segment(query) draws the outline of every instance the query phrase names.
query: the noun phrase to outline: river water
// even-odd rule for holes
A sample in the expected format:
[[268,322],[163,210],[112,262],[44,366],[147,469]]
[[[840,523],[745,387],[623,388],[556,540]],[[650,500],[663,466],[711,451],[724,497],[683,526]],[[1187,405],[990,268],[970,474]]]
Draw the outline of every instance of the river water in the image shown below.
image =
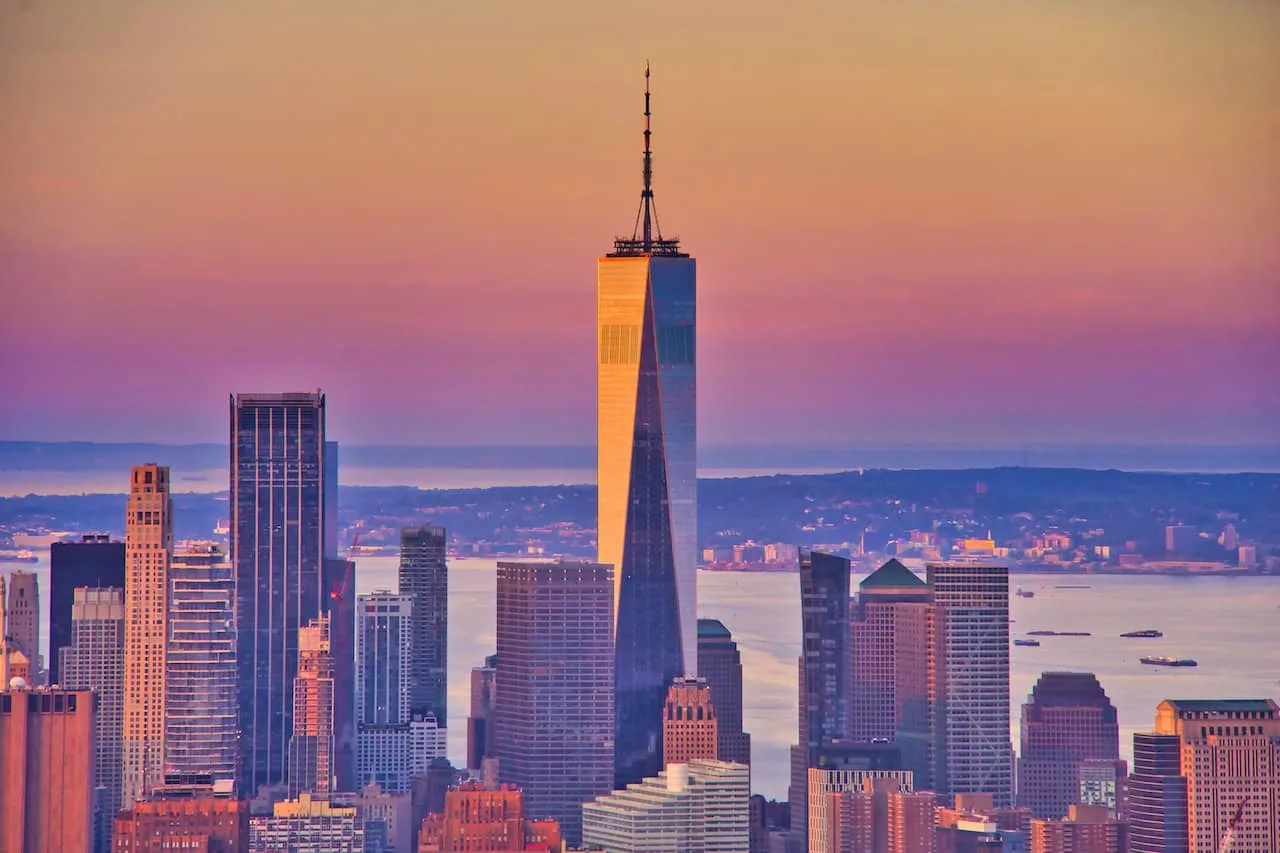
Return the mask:
[[[1091,631],[1090,637],[1042,637],[1040,648],[1012,647],[1011,714],[1016,748],[1020,706],[1041,672],[1055,670],[1095,672],[1119,712],[1122,756],[1131,754],[1131,733],[1151,729],[1156,704],[1166,698],[1280,697],[1280,643],[1275,642],[1275,624],[1280,621],[1280,578],[1256,577],[1215,578],[1015,575],[1011,584],[1036,593],[1034,598],[1011,598],[1014,636],[1033,630]],[[798,577],[793,574],[699,572],[699,616],[722,619],[740,645],[744,670],[744,719],[753,743],[753,789],[772,798],[785,799],[788,775],[788,749],[797,736],[796,662],[800,644]],[[450,562],[449,653],[450,756],[457,764],[465,760],[465,721],[469,707],[469,671],[495,648],[495,561],[458,558]],[[362,557],[357,564],[357,592],[396,588],[398,560],[394,557]],[[1196,658],[1197,668],[1162,668],[1139,664],[1138,657],[1153,654]],[[48,552],[44,549],[37,564],[46,627],[48,616]],[[1119,633],[1151,627],[1165,632],[1161,639],[1119,639]],[[1087,589],[1059,589],[1059,585],[1088,585]],[[5,565],[0,572],[31,567]]]

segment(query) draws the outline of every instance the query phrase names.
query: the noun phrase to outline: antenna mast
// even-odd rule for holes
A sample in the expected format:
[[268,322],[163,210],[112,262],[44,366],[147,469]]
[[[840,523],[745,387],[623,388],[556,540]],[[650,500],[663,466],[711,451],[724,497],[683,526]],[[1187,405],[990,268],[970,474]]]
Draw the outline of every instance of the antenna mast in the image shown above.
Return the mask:
[[649,63],[646,59],[644,70],[645,83],[644,100],[644,131],[642,210],[643,220],[643,247],[646,252],[652,251],[653,246],[652,199],[653,201],[652,174],[650,88],[649,82],[650,74]]

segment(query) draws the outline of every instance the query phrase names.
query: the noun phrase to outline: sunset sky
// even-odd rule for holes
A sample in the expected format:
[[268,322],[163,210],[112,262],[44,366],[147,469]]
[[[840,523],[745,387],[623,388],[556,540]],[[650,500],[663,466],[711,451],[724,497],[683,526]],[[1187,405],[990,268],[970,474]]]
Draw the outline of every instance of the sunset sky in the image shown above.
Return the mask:
[[843,2],[506,0],[0,0],[0,440],[225,441],[228,392],[326,389],[332,435],[352,443],[590,442],[594,437],[595,259],[633,224],[639,193],[643,61],[653,62],[655,185],[662,226],[699,260],[700,433],[702,441],[1276,443],[1280,416],[1280,4],[1268,2]]

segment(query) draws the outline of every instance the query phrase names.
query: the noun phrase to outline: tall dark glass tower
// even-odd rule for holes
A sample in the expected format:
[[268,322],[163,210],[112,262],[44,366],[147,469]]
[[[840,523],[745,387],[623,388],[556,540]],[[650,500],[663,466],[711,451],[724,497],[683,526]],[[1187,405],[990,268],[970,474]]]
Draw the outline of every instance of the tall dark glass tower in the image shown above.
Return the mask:
[[697,623],[698,633],[698,671],[711,689],[711,698],[718,720],[718,760],[750,764],[750,735],[743,731],[743,674],[740,653],[730,631],[721,621],[714,619],[699,619]]
[[292,734],[293,686],[298,660],[298,630],[320,615],[325,506],[325,397],[320,393],[252,394],[233,395],[230,402],[232,559],[236,576],[237,602],[237,687],[240,721],[242,789],[250,796],[263,784],[280,784],[285,778],[289,740]]
[[50,568],[51,574],[49,684],[60,684],[60,649],[72,645],[74,590],[79,587],[124,589],[125,580],[125,542],[112,540],[106,535],[85,535],[79,540],[52,543],[50,547]]
[[620,787],[658,773],[662,758],[662,717],[667,690],[674,678],[696,672],[696,265],[675,239],[662,237],[653,196],[648,71],[646,67],[643,191],[633,236],[615,240],[614,251],[598,260],[598,561],[615,567],[617,731],[615,783]]
[[399,574],[399,593],[413,598],[410,704],[412,714],[433,714],[440,728],[447,728],[447,612],[448,578],[446,555],[446,530],[437,526],[403,527],[401,534]]

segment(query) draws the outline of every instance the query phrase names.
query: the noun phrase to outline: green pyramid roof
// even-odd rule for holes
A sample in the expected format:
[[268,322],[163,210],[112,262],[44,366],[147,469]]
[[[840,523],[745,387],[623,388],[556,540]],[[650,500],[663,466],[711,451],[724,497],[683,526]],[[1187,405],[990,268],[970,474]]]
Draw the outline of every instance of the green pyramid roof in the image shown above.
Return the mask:
[[860,583],[859,589],[902,588],[922,588],[926,586],[925,582],[896,559],[890,559]]

